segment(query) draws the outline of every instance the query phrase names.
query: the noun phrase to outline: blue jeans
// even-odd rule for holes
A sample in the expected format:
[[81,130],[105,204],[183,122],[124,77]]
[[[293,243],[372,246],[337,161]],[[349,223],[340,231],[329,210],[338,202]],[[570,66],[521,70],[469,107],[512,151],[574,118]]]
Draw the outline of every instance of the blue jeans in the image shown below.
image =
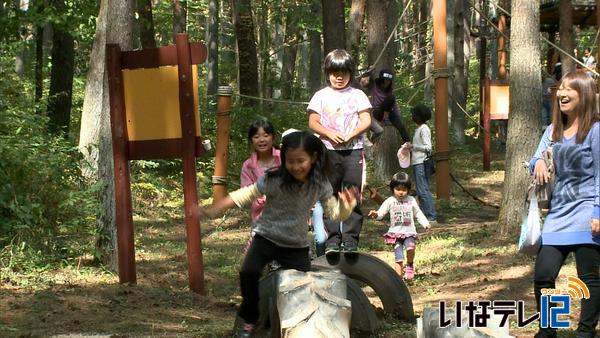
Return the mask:
[[419,164],[413,165],[413,169],[415,177],[415,182],[417,194],[419,201],[420,208],[429,221],[436,219],[436,213],[435,206],[432,195],[429,189],[429,179],[426,174],[424,164]]
[[314,231],[314,237],[316,253],[317,257],[321,256],[325,254],[325,247],[326,241],[328,237],[325,228],[323,217],[324,212],[321,203],[317,201],[314,207],[312,214],[312,223]]

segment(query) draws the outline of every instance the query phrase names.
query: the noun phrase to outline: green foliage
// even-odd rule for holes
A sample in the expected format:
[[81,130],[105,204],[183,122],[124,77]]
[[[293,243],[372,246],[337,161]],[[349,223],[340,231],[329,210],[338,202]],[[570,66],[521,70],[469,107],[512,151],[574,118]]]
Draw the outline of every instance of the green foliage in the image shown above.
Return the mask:
[[67,139],[48,135],[46,129],[47,118],[35,114],[32,103],[22,95],[31,91],[27,83],[7,75],[0,79],[0,159],[0,247],[5,247],[0,253],[0,268],[12,270],[27,270],[34,267],[39,267],[50,261],[74,258],[86,252],[91,252],[91,246],[94,233],[93,220],[98,207],[94,195],[95,188],[86,184],[79,169],[81,157],[74,144]]

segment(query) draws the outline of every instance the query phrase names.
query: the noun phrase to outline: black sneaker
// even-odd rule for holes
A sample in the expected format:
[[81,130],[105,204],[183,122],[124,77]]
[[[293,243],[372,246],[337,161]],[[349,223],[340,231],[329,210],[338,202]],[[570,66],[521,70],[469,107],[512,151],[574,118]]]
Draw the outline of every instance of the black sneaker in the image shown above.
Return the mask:
[[344,242],[342,248],[342,252],[347,253],[356,253],[358,250],[357,244],[352,242]]
[[340,247],[338,244],[334,243],[328,243],[326,246],[325,251],[325,255],[330,256],[330,255],[339,254],[340,252]]

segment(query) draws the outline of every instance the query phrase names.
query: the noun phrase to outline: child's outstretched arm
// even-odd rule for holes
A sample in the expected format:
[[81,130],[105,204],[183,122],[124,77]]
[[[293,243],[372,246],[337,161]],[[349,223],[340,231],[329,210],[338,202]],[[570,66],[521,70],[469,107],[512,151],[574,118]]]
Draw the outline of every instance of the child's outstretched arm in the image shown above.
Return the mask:
[[262,194],[258,189],[257,183],[241,188],[231,193],[223,199],[207,207],[199,207],[198,210],[200,218],[203,219],[209,218],[210,219],[215,218],[222,214],[223,212],[236,206],[241,207],[249,204],[256,198],[262,196]]
[[386,199],[381,205],[379,209],[377,210],[370,210],[368,216],[380,220],[384,218],[389,212],[391,201],[390,199]]

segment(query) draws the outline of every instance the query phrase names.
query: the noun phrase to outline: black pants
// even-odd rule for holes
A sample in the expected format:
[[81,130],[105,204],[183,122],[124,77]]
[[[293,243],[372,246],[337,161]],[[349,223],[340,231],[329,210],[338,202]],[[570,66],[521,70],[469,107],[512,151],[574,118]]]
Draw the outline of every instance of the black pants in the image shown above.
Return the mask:
[[[330,179],[336,198],[337,192],[341,191],[343,187],[355,186],[358,190],[357,202],[360,202],[360,190],[362,186],[363,164],[363,149],[355,150],[342,150],[338,151],[332,150],[328,150],[328,155],[335,172],[337,174],[334,178]],[[348,219],[342,222],[337,221],[325,220],[325,224],[328,234],[327,244],[332,243],[338,244],[347,243],[357,245],[359,240],[359,236],[362,226],[363,216],[359,203],[357,205]]]
[[[536,259],[534,279],[534,287],[538,313],[540,309],[541,289],[546,288],[555,288],[555,281],[564,262],[567,256],[570,252],[574,252],[578,276],[586,285],[590,292],[590,299],[581,299],[581,310],[579,323],[577,331],[577,337],[595,337],[595,329],[599,319],[600,311],[600,278],[599,274],[600,262],[600,246],[592,245],[571,245],[559,246],[543,245]],[[555,337],[557,330],[548,328],[544,329],[540,328],[540,331],[537,337]]]
[[288,248],[278,246],[267,239],[259,235],[255,235],[242,265],[240,273],[240,282],[241,292],[243,299],[238,315],[247,323],[253,324],[257,322],[259,317],[259,281],[261,276],[261,272],[268,263],[274,260],[278,261],[281,265],[283,269],[294,269],[305,272],[310,270],[310,266],[309,248]]
[[378,107],[373,108],[372,114],[375,119],[380,122],[383,120],[384,114],[385,111],[389,112],[389,119],[391,123],[399,132],[403,142],[411,142],[410,136],[406,128],[403,123],[399,112],[397,110],[396,113],[393,109],[395,102],[395,96],[391,95],[386,97]]

